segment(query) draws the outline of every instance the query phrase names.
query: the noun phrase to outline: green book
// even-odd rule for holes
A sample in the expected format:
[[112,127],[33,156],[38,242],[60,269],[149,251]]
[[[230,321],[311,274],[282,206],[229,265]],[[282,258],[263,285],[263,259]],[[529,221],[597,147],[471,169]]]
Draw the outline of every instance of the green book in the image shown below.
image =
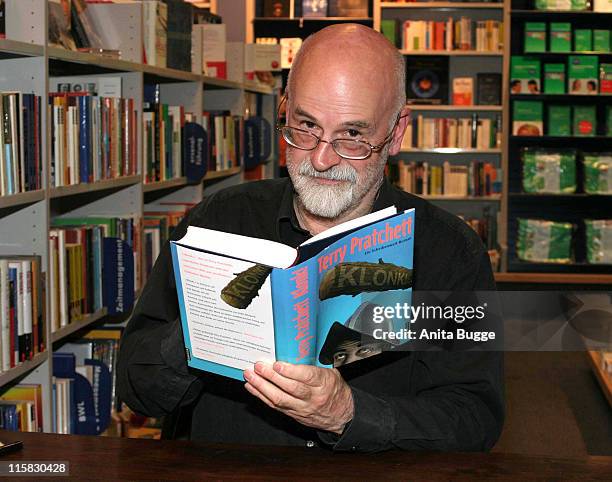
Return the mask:
[[586,106],[581,106],[575,105],[573,108],[573,135],[583,137],[594,136],[596,133],[596,105]]
[[529,219],[522,219],[518,218],[518,237],[516,247],[518,258],[525,261],[549,263],[571,263],[571,249],[572,233],[574,226],[569,223],[563,223],[543,220]]
[[535,6],[536,10],[563,11],[572,11],[589,10],[591,6],[591,0],[535,0]]
[[541,79],[541,64],[539,59],[530,57],[516,56],[511,56],[511,94],[539,94],[541,91],[540,83]]
[[610,30],[602,30],[598,29],[593,31],[593,50],[597,52],[611,52],[610,39],[611,39],[610,34]]
[[543,136],[543,103],[540,101],[514,101],[513,106],[513,122],[512,127],[513,135],[520,136]]
[[571,136],[572,129],[571,118],[571,107],[564,105],[548,105],[547,135],[552,136]]
[[565,22],[561,23],[557,22],[552,22],[550,25],[550,52],[570,52],[572,48],[572,35],[571,24]]
[[584,191],[589,194],[612,194],[612,153],[603,153],[600,152],[596,153],[583,153],[584,179]]
[[576,189],[576,151],[571,149],[566,150],[534,149],[527,148],[522,151],[523,187],[524,192],[529,193],[574,193]]
[[524,51],[525,53],[540,52],[546,52],[546,22],[525,22],[525,28]]
[[398,42],[398,28],[399,24],[397,19],[391,19],[389,20],[381,20],[381,32],[394,46],[399,47]]
[[607,219],[589,220],[585,219],[586,237],[587,262],[591,264],[612,264],[612,219]]
[[565,64],[544,64],[544,93],[549,94],[564,94],[565,92],[566,79],[565,72]]
[[599,75],[598,68],[598,60],[597,56],[581,56],[577,55],[568,57],[568,82],[569,86],[568,90],[570,94],[587,94],[596,95],[598,92],[598,79]]
[[574,32],[574,51],[579,52],[587,52],[593,50],[592,31],[591,29],[576,29]]

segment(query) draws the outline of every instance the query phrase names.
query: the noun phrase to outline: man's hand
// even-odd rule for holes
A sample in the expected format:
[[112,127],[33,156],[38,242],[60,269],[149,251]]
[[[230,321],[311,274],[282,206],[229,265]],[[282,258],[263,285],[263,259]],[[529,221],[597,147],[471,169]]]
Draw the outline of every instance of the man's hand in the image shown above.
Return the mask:
[[353,418],[354,408],[351,390],[336,369],[321,368],[307,365],[297,365],[281,362],[275,362],[272,366],[258,361],[253,370],[245,370],[244,375],[246,382],[245,388],[252,394],[256,396],[269,406],[293,418],[304,425],[318,429],[341,434],[346,424]]

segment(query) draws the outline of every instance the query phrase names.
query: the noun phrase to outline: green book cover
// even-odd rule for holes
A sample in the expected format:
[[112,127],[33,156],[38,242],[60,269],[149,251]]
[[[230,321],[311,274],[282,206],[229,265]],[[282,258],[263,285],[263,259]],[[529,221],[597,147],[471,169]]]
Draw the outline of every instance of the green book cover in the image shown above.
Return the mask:
[[550,25],[550,52],[570,52],[572,49],[572,32],[570,23],[562,22],[552,22]]
[[591,6],[591,0],[535,0],[535,6],[536,10],[561,11],[578,11],[589,10]]
[[513,135],[520,136],[543,136],[543,103],[540,101],[514,101],[513,106]]
[[398,47],[398,21],[395,19],[389,19],[387,20],[381,20],[381,32],[394,46]]
[[565,150],[533,149],[528,148],[523,150],[522,155],[523,179],[523,190],[527,193],[573,193],[576,189],[576,151],[571,149]]
[[571,136],[571,107],[564,105],[548,105],[547,135],[552,136]]
[[593,50],[597,52],[610,52],[611,48],[610,43],[610,30],[602,30],[598,29],[593,31]]
[[539,59],[530,57],[516,56],[511,56],[511,94],[539,94],[541,91],[540,85],[541,75],[541,64]]
[[518,237],[516,247],[518,258],[525,261],[551,263],[567,263],[571,262],[571,246],[573,225],[569,223],[563,223],[544,220],[523,219],[518,218]]
[[592,30],[588,29],[576,29],[574,32],[574,51],[579,52],[587,52],[593,50],[592,37]]
[[564,94],[565,92],[566,79],[565,72],[565,64],[545,64],[544,69],[544,93],[549,94]]
[[541,52],[546,52],[546,22],[526,22],[525,24],[524,53]]
[[612,194],[612,153],[603,153],[600,152],[596,153],[583,153],[584,179],[584,189],[586,193],[593,194]]
[[91,225],[97,225],[106,226],[104,235],[108,237],[115,237],[117,234],[117,218],[103,217],[74,217],[72,218],[54,218],[51,224],[54,227],[69,227]]
[[586,236],[587,262],[591,264],[612,264],[612,219],[585,220]]
[[568,61],[568,81],[570,94],[587,94],[596,95],[598,92],[598,58],[595,56],[577,56],[569,56]]
[[573,136],[594,136],[596,133],[596,106],[593,105],[589,106],[573,106]]

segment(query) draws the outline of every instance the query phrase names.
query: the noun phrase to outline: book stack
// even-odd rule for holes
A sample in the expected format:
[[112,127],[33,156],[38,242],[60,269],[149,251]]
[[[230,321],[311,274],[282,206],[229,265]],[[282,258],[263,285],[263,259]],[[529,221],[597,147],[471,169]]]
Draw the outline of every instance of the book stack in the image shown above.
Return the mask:
[[230,111],[205,111],[203,114],[203,126],[208,133],[209,147],[209,171],[219,171],[243,165],[244,147],[244,121],[243,116],[231,115]]
[[56,187],[92,182],[137,174],[137,114],[133,99],[104,97],[76,92],[60,92],[49,94],[49,104],[52,142],[51,147],[51,186]]
[[423,149],[446,148],[475,149],[489,149],[497,147],[498,134],[501,130],[501,119],[499,115],[496,119],[486,118],[479,118],[476,113],[469,118],[432,118],[419,115],[410,122],[403,137],[402,149]]
[[0,396],[0,429],[25,432],[41,432],[43,428],[42,386],[38,384],[20,384],[12,387]]
[[[56,218],[52,221],[53,228],[49,232],[50,284],[50,307],[53,332],[105,307],[109,313],[128,311],[132,302],[127,303],[119,309],[116,302],[124,292],[131,293],[133,302],[133,291],[141,286],[139,271],[140,218],[136,216],[120,218],[99,216],[100,217]],[[118,247],[109,240],[117,239],[126,242]],[[133,271],[127,268],[132,265]]]
[[36,354],[45,350],[45,301],[43,276],[41,268],[41,258],[37,256],[0,256],[0,343],[1,371],[5,371],[33,358]]
[[183,176],[182,155],[182,134],[186,119],[183,106],[177,106],[159,103],[146,105],[142,118],[143,122],[143,157],[145,168],[145,183],[158,182]]
[[405,191],[421,195],[444,196],[488,196],[500,193],[501,189],[501,170],[494,167],[493,163],[475,161],[467,165],[454,165],[447,161],[440,165],[433,165],[427,162],[408,162],[400,160],[398,164],[398,185]]
[[41,189],[41,174],[42,170],[41,153],[41,126],[40,97],[32,94],[17,92],[0,92],[0,196],[14,194],[26,191]]
[[502,22],[494,20],[474,21],[468,17],[463,17],[456,19],[449,17],[447,21],[411,20],[405,21],[403,27],[403,49],[407,51],[473,50],[487,52],[496,52],[501,51],[503,44],[503,35]]
[[148,210],[144,212],[144,230],[143,234],[144,238],[144,258],[143,262],[144,266],[144,276],[146,281],[162,248],[176,227],[185,216],[188,210],[196,204],[193,203],[160,203],[160,208],[169,209],[168,211],[154,210]]

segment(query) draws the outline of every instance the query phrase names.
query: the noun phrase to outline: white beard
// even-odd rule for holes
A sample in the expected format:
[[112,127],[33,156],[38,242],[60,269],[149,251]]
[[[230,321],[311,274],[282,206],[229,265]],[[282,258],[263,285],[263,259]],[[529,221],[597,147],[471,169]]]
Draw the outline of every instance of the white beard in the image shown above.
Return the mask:
[[[357,205],[365,195],[382,177],[387,156],[382,156],[378,164],[368,164],[368,168],[361,178],[353,167],[347,163],[338,164],[325,171],[317,171],[312,165],[310,157],[306,158],[298,165],[294,163],[292,149],[287,149],[287,168],[300,202],[305,209],[313,215],[324,218],[333,219],[338,217]],[[313,178],[320,178],[344,181],[337,185],[326,185],[320,184]]]

